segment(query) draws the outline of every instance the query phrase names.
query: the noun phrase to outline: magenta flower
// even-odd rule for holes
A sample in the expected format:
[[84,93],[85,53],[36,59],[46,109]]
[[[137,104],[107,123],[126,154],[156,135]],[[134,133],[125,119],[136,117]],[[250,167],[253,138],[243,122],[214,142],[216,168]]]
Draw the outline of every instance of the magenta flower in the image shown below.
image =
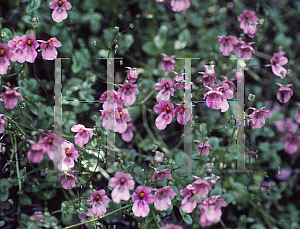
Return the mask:
[[157,151],[156,150],[154,158],[155,162],[160,163],[163,161],[164,157],[164,153]]
[[80,172],[76,170],[74,170],[69,173],[71,174],[67,173],[66,173],[59,175],[60,176],[56,179],[61,179],[62,177],[61,185],[62,185],[64,189],[72,189],[75,185],[75,181],[78,182],[77,179],[74,174],[76,172]]
[[161,82],[159,82],[155,84],[155,88],[156,90],[160,90],[156,97],[158,104],[161,101],[165,101],[169,100],[171,94],[172,96],[174,95],[174,91],[173,84],[172,80],[168,80],[167,78],[162,78]]
[[173,71],[175,66],[176,66],[176,61],[175,63],[174,57],[177,55],[174,55],[170,57],[169,58],[166,54],[162,53],[160,54],[164,56],[164,57],[161,62],[161,64],[163,71],[167,72],[171,72]]
[[117,109],[117,107],[122,107],[123,100],[121,99],[121,95],[119,95],[115,90],[109,91],[111,90],[108,90],[104,92],[99,99],[99,100],[103,101],[104,99],[105,101],[103,104],[103,108],[104,110]]
[[37,42],[35,37],[33,33],[28,34],[30,35],[24,35],[21,37],[22,39],[20,43],[19,44],[20,50],[21,48],[23,52],[23,56],[25,59],[25,61],[32,63],[34,62],[37,56],[37,52],[36,50],[39,46],[38,42]]
[[40,222],[44,222],[44,216],[42,212],[40,211],[38,211],[33,214],[35,215],[30,216],[30,220],[32,220]]
[[207,163],[205,168],[206,168],[207,173],[208,172],[212,172],[214,167],[214,164],[212,163]]
[[238,57],[243,58],[246,60],[249,60],[251,57],[253,52],[254,55],[255,51],[255,50],[250,46],[256,42],[249,42],[248,45],[244,44],[239,48],[238,53]]
[[243,13],[238,16],[238,21],[240,21],[240,28],[244,30],[243,32],[246,34],[247,34],[247,28],[248,24],[252,22],[255,23],[256,23],[258,19],[256,15],[255,17],[255,12],[253,11],[244,10]]
[[169,196],[170,196],[174,197],[176,194],[172,189],[172,187],[168,186],[158,189],[153,189],[156,191],[155,194],[154,199],[155,197],[154,204],[154,205],[157,210],[162,210],[160,211],[167,210],[171,205],[171,200]]
[[[57,151],[63,142],[64,140],[64,138],[60,136],[56,135],[52,133],[49,133],[49,135],[42,138],[40,138],[40,144],[42,144],[44,145],[46,149],[46,153],[51,160],[55,162],[59,162],[61,159],[61,153]],[[57,152],[56,153],[56,154],[53,153]]]
[[106,213],[106,209],[104,205],[105,204],[111,201],[110,200],[105,194],[105,191],[106,190],[102,189],[98,191],[93,191],[93,192],[90,196],[88,201],[89,201],[92,206],[92,211],[94,215],[98,216],[103,215]]
[[189,107],[184,105],[185,104],[182,104],[178,106],[174,111],[175,114],[179,114],[177,116],[177,120],[179,124],[184,125],[186,125],[188,121],[189,121],[192,116],[192,112],[190,108]]
[[242,46],[246,44],[245,43],[242,39],[243,38],[238,38],[240,39],[236,41],[238,42],[234,45],[233,46],[233,52],[237,54],[238,54],[239,51]]
[[154,106],[154,110],[155,112],[160,114],[156,119],[155,124],[158,129],[161,130],[165,129],[167,125],[171,123],[173,118],[175,117],[174,106],[173,104],[165,101],[161,101],[160,103]]
[[177,72],[173,71],[174,74],[175,72],[175,78],[174,76],[173,82],[175,89],[181,89],[184,85],[185,81],[184,79],[184,75],[187,73],[182,73],[180,76]]
[[129,122],[131,121],[131,117],[126,108],[118,108],[115,113],[120,115],[115,115],[119,117],[120,118],[116,118],[116,125],[114,129],[114,132],[119,132],[121,134],[125,132],[127,128],[127,123],[125,122]]
[[207,87],[208,83],[211,88],[214,84],[214,82],[217,82],[217,80],[215,76],[214,75],[214,71],[215,73],[214,66],[216,65],[205,65],[204,68],[205,68],[205,72],[197,72],[203,74],[202,82],[205,87],[206,85]]
[[133,104],[134,103],[136,99],[135,94],[139,94],[139,90],[136,88],[134,84],[130,83],[128,84],[123,84],[122,88],[118,90],[118,92],[121,96],[121,98],[123,101],[125,106],[129,106]]
[[12,51],[6,43],[0,43],[0,57],[1,55],[0,62],[0,75],[2,75],[6,74],[7,70],[10,65],[10,61],[11,59],[14,55],[13,51]]
[[75,165],[74,160],[78,158],[79,156],[78,151],[75,150],[73,143],[65,141],[62,144],[62,157],[58,164],[58,168],[60,168],[60,170],[69,170],[69,169],[74,167]]
[[117,125],[117,119],[120,119],[120,115],[119,112],[116,112],[115,109],[110,109],[108,110],[103,110],[101,111],[102,113],[100,117],[102,120],[103,118],[102,125],[106,130],[114,130],[116,125]]
[[31,147],[29,151],[27,153],[27,158],[28,158],[30,162],[34,163],[38,163],[42,161],[44,157],[44,153],[46,152],[45,146],[42,144],[35,144],[35,142],[31,140],[27,140],[30,144],[31,142]]
[[201,155],[205,155],[208,156],[209,154],[209,149],[212,149],[212,146],[207,142],[204,143],[204,145],[201,141],[197,140],[194,140],[194,142],[197,142],[199,144],[197,148],[197,153]]
[[297,103],[298,107],[298,108],[295,115],[295,119],[297,123],[300,123],[300,103]]
[[236,89],[236,87],[234,83],[232,82],[236,79],[230,79],[232,80],[228,81],[227,77],[226,77],[222,75],[222,76],[224,79],[224,80],[220,82],[220,86],[222,84],[226,84],[230,87],[228,88],[234,92]]
[[225,112],[228,110],[229,106],[228,102],[225,96],[220,89],[220,87],[217,88],[216,87],[214,91],[211,87],[207,87],[209,90],[209,92],[206,92],[203,99],[207,98],[206,99],[206,104],[209,108],[214,109],[221,109],[221,112]]
[[211,199],[207,198],[201,203],[199,207],[202,213],[199,219],[199,223],[202,227],[206,227],[210,226],[214,223],[220,221],[220,220],[222,213],[220,207],[221,206],[226,207],[227,205],[224,199],[216,199],[220,196],[219,195],[217,196],[212,196]]
[[221,82],[216,86],[218,87],[220,92],[222,92],[226,99],[230,99],[233,98],[233,94],[234,88],[232,91],[232,88],[230,88],[229,84],[223,81]]
[[272,67],[272,71],[275,75],[280,77],[282,79],[286,77],[287,71],[286,69],[282,67],[284,65],[288,63],[288,59],[286,58],[282,52],[277,52],[279,53],[274,53],[274,54],[271,60],[271,64],[265,65],[266,66],[270,66]]
[[132,207],[132,210],[134,214],[136,217],[141,217],[139,216],[145,217],[149,214],[150,210],[148,204],[154,202],[154,197],[151,193],[151,188],[147,187],[138,186],[132,196],[132,199],[134,203]]
[[52,15],[52,19],[56,22],[58,23],[62,21],[68,17],[67,10],[70,10],[72,7],[71,3],[66,0],[54,0],[49,3],[50,10],[51,9],[53,9]]
[[128,73],[127,74],[127,78],[130,83],[134,83],[137,79],[138,77],[138,73],[137,68],[125,67],[129,69]]
[[228,36],[217,36],[219,37],[219,41],[218,44],[221,44],[221,51],[224,56],[229,56],[230,52],[233,51],[234,44],[235,46],[238,42],[236,37],[230,35]]
[[300,137],[296,135],[288,135],[284,137],[284,145],[285,151],[289,154],[294,154],[296,151],[297,153],[298,147],[300,147]]
[[242,82],[242,81],[244,78],[244,74],[243,70],[245,69],[241,68],[240,69],[238,73],[236,69],[232,70],[235,72],[235,75],[234,75],[238,82]]
[[213,174],[210,175],[212,176],[207,179],[210,183],[214,185],[217,184],[220,177],[218,176],[216,176]]
[[165,225],[167,226],[160,228],[163,229],[183,229],[183,227],[179,225],[169,224]]
[[263,127],[265,125],[265,121],[264,116],[268,117],[266,118],[271,118],[271,116],[270,111],[263,111],[264,107],[263,107],[258,110],[255,108],[250,107],[250,109],[252,109],[255,111],[246,117],[250,118],[247,122],[247,124],[251,126],[254,129]]
[[180,190],[180,194],[185,197],[184,198],[181,203],[181,208],[184,212],[189,213],[190,213],[195,209],[197,205],[197,201],[195,199],[194,186],[190,184],[188,184],[185,189]]
[[209,177],[203,179],[203,180],[198,177],[193,175],[192,178],[193,176],[196,180],[195,182],[194,180],[193,187],[194,185],[194,190],[195,194],[200,195],[203,199],[208,193],[208,189],[210,190],[212,189],[209,183],[206,181]]
[[2,99],[4,97],[5,108],[8,109],[14,109],[18,102],[18,98],[22,100],[24,100],[23,99],[22,95],[18,92],[17,91],[17,90],[22,87],[16,87],[12,90],[10,90],[10,88],[6,86],[2,85],[6,90],[6,92],[3,92],[1,96]]
[[8,41],[8,45],[12,50],[13,48],[13,54],[15,54],[11,57],[11,61],[16,62],[14,61],[18,61],[20,63],[24,63],[25,61],[25,59],[23,55],[23,51],[20,47],[20,44],[22,40],[22,38],[18,36],[15,36],[13,39],[13,40]]
[[155,173],[152,177],[152,182],[154,182],[158,179],[159,182],[161,182],[165,180],[165,178],[170,179],[168,180],[172,180],[172,177],[169,171],[166,171],[169,169],[162,169],[160,172],[157,168],[153,167],[151,168],[154,168],[155,172]]
[[126,142],[130,142],[133,138],[133,132],[131,132],[136,130],[136,128],[131,124],[127,124],[127,128],[121,135],[122,139]]
[[295,134],[298,128],[298,124],[294,123],[292,118],[288,117],[288,118],[285,119],[287,120],[283,120],[275,121],[274,124],[279,132],[286,133]]
[[250,38],[254,38],[255,35],[257,31],[257,24],[260,24],[258,23],[251,22],[246,26],[246,30],[245,28],[244,33],[246,33]]
[[172,9],[174,12],[178,12],[183,11],[189,8],[190,6],[190,0],[171,0],[171,5]]
[[293,94],[293,90],[288,87],[293,86],[293,84],[288,84],[284,87],[282,84],[278,83],[275,83],[280,87],[277,92],[277,98],[279,101],[280,102],[284,103],[288,102]]
[[60,41],[59,41],[54,37],[52,38],[51,38],[47,41],[42,41],[41,46],[42,53],[42,57],[47,60],[53,60],[57,57],[58,53],[55,47],[60,47],[62,46]]
[[135,189],[134,188],[135,183],[134,180],[132,178],[130,173],[127,173],[117,172],[114,177],[111,178],[109,183],[109,187],[110,186],[114,188],[111,194],[111,196],[114,202],[119,203],[120,203],[121,200],[125,200],[126,201],[130,199],[130,195],[129,190]]
[[4,119],[1,118],[5,116],[4,114],[0,114],[0,132],[1,134],[4,130],[4,125],[7,126],[7,125]]
[[275,176],[278,180],[285,181],[289,180],[289,178],[292,173],[292,169],[290,168],[283,168],[285,169],[281,169],[278,173],[277,172]]
[[77,124],[79,125],[74,125],[71,129],[72,132],[77,132],[74,139],[76,144],[81,147],[85,146],[83,145],[87,143],[88,143],[89,139],[93,137],[93,129],[91,128],[85,128],[85,126],[81,124]]

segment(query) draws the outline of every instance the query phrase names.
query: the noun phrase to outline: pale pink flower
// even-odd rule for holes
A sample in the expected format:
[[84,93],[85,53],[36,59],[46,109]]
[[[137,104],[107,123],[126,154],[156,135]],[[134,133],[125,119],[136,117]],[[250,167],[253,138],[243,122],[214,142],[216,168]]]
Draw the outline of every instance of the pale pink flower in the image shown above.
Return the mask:
[[293,84],[288,84],[284,87],[282,84],[278,83],[276,83],[276,84],[281,87],[278,90],[276,96],[277,94],[277,100],[278,98],[279,102],[284,103],[288,102],[293,94],[293,90],[288,87],[293,86]]
[[165,225],[167,226],[160,228],[163,229],[183,229],[183,227],[179,225],[169,224]]
[[116,118],[116,124],[114,130],[114,132],[119,132],[121,134],[125,132],[127,128],[127,122],[129,122],[131,121],[131,117],[127,109],[125,108],[118,108],[116,111],[116,113],[119,118]]
[[172,187],[168,186],[167,186],[159,189],[153,189],[155,192],[156,190],[155,195],[154,205],[157,210],[162,210],[160,211],[167,210],[171,205],[171,200],[169,196],[173,197],[177,194],[172,190]]
[[250,46],[256,42],[249,42],[248,45],[244,44],[239,48],[238,53],[238,57],[242,58],[246,60],[249,60],[252,56],[252,52],[254,55],[255,51],[255,50]]
[[238,53],[240,49],[243,45],[246,45],[244,41],[243,42],[242,38],[238,38],[240,39],[236,41],[238,42],[234,45],[233,46],[233,52],[237,54],[238,54]]
[[133,132],[131,132],[136,130],[136,128],[131,124],[127,124],[127,128],[121,135],[122,139],[126,142],[130,142],[133,138]]
[[280,77],[282,79],[286,77],[287,71],[284,67],[281,67],[284,65],[288,63],[288,59],[285,57],[284,56],[283,52],[277,52],[279,53],[274,53],[274,54],[270,61],[272,63],[264,66],[270,66],[272,67],[272,71],[275,75]]
[[55,47],[60,47],[62,46],[60,41],[59,41],[54,37],[52,38],[51,38],[47,41],[42,41],[41,46],[42,53],[42,57],[47,60],[53,60],[57,57],[58,53]]
[[[60,136],[56,135],[52,133],[49,133],[49,135],[44,137],[40,137],[40,144],[42,144],[44,145],[46,149],[46,153],[51,160],[55,162],[59,162],[61,159],[61,153],[57,151],[63,142],[64,140],[64,138]],[[53,153],[57,152],[56,153],[56,154]]]
[[32,63],[34,62],[37,56],[37,52],[36,50],[39,46],[38,42],[37,42],[35,37],[33,33],[28,34],[30,35],[24,35],[20,38],[22,39],[20,43],[19,44],[20,50],[21,48],[23,52],[23,56],[27,62]]
[[180,194],[185,197],[184,198],[181,203],[181,208],[184,212],[189,213],[191,213],[196,207],[198,202],[195,199],[194,186],[190,184],[188,184],[185,189],[180,190]]
[[219,90],[221,88],[219,87],[214,90],[210,87],[206,87],[209,89],[209,92],[206,92],[203,99],[207,98],[206,99],[206,104],[209,108],[214,109],[221,109],[221,112],[225,112],[228,110],[229,106],[228,102],[224,94]]
[[135,189],[134,188],[135,181],[131,178],[131,174],[129,173],[127,173],[117,172],[114,177],[111,178],[108,185],[114,188],[111,194],[111,196],[114,202],[119,203],[120,203],[121,200],[125,200],[125,201],[129,200],[130,196],[129,190]]
[[164,153],[157,151],[156,150],[154,158],[155,162],[160,163],[163,161],[164,157]]
[[246,30],[245,28],[244,33],[246,33],[250,38],[254,38],[255,35],[257,31],[257,26],[259,23],[250,22],[246,27]]
[[221,92],[222,92],[226,99],[230,99],[234,97],[233,92],[234,92],[234,88],[232,91],[232,88],[230,88],[229,84],[223,81],[221,82],[216,86],[220,89],[217,89]]
[[237,69],[232,70],[236,73],[234,75],[238,82],[242,82],[242,81],[244,78],[244,69],[242,68],[241,67],[239,71],[235,70]]
[[222,75],[222,77],[225,79],[218,84],[219,85],[221,86],[222,84],[226,84],[230,87],[228,88],[234,92],[236,89],[236,87],[234,83],[232,82],[236,79],[231,79],[229,82],[227,77]]
[[105,101],[103,104],[103,108],[104,110],[117,109],[117,107],[122,107],[123,101],[121,98],[121,95],[119,94],[114,90],[110,91],[111,90],[108,90],[104,92],[99,99],[99,100],[103,101],[104,99]]
[[52,19],[56,22],[58,23],[62,21],[68,17],[67,10],[70,10],[72,7],[71,3],[66,0],[54,0],[49,3],[49,8],[52,9],[53,9],[52,15]]
[[206,180],[210,178],[208,177],[204,178],[203,180],[198,177],[193,175],[192,178],[193,176],[196,180],[195,182],[194,180],[193,187],[194,185],[194,190],[195,194],[196,194],[202,197],[203,198],[208,195],[208,190],[211,190],[212,189],[210,185]]
[[212,147],[207,141],[203,144],[202,142],[198,140],[195,140],[193,141],[198,143],[197,152],[197,153],[201,155],[205,155],[208,156],[209,154],[209,149],[212,149]]
[[167,72],[171,72],[173,71],[176,64],[175,59],[174,61],[174,57],[177,55],[175,55],[168,57],[166,54],[162,53],[160,54],[164,56],[164,57],[161,62],[161,66],[163,70],[163,71]]
[[13,48],[13,54],[15,54],[11,57],[11,61],[16,62],[14,61],[18,61],[20,63],[24,63],[25,61],[25,59],[23,55],[23,51],[20,47],[20,42],[21,44],[22,38],[19,36],[15,36],[13,39],[13,40],[8,41],[8,45],[12,50]]
[[30,162],[34,163],[38,163],[42,161],[44,157],[44,153],[46,152],[45,146],[42,144],[37,144],[33,141],[31,140],[27,140],[30,144],[31,142],[31,147],[29,151],[27,153],[27,158],[28,158]]
[[11,59],[14,55],[13,51],[12,51],[6,43],[0,43],[0,75],[2,75],[6,74],[7,70],[10,65],[10,61]]
[[230,52],[233,51],[234,44],[235,46],[238,42],[236,37],[230,35],[228,36],[217,36],[219,37],[219,41],[218,44],[221,44],[221,51],[224,56],[229,56]]
[[155,88],[156,90],[160,90],[156,97],[158,104],[161,101],[165,101],[169,100],[171,94],[172,96],[174,95],[174,91],[173,84],[172,80],[168,80],[167,78],[162,78],[161,82],[159,82],[155,84]]
[[174,12],[178,12],[183,11],[189,8],[190,6],[190,0],[171,0],[171,5],[172,9]]
[[162,169],[160,172],[157,168],[153,167],[151,168],[154,168],[155,172],[155,173],[152,177],[152,182],[154,182],[158,179],[159,182],[161,182],[165,180],[165,178],[170,179],[168,180],[172,180],[172,177],[169,171],[166,171],[169,169]]
[[161,130],[165,129],[167,125],[171,123],[173,118],[175,117],[174,106],[173,104],[162,100],[160,103],[154,106],[154,110],[155,112],[160,114],[156,119],[155,124],[158,129]]
[[69,170],[69,169],[74,167],[75,165],[75,164],[74,160],[78,158],[79,156],[78,152],[79,151],[75,150],[73,143],[65,141],[62,144],[62,157],[58,164],[58,167],[62,169],[59,170]]
[[154,202],[154,197],[151,193],[151,188],[147,187],[138,186],[132,196],[132,199],[134,203],[132,207],[132,210],[134,214],[136,217],[141,217],[139,216],[145,217],[149,214],[150,210],[148,204]]
[[285,151],[289,154],[293,154],[297,152],[298,151],[298,147],[300,147],[300,137],[294,134],[295,135],[288,135],[284,137],[284,147]]
[[255,17],[255,12],[253,11],[244,10],[243,13],[238,16],[238,21],[240,21],[240,28],[244,30],[244,33],[247,34],[247,28],[248,24],[252,22],[255,23],[256,23],[258,19],[256,15]]
[[175,72],[175,78],[174,76],[173,82],[175,89],[181,89],[184,85],[185,81],[184,79],[184,75],[187,73],[182,73],[180,76],[177,72],[173,71],[174,74]]
[[4,130],[4,125],[7,126],[7,125],[4,119],[1,118],[5,116],[4,114],[0,114],[0,132],[1,134]]
[[120,94],[122,99],[125,106],[129,106],[133,104],[134,103],[136,99],[135,94],[139,94],[139,90],[136,88],[134,84],[130,83],[128,84],[123,84],[122,88],[118,90],[118,94]]
[[279,180],[284,181],[290,180],[289,179],[289,178],[292,173],[292,169],[290,168],[286,168],[282,169],[276,173],[275,177]]
[[33,214],[35,215],[30,216],[30,219],[36,221],[40,222],[44,222],[44,216],[42,212],[40,211],[38,211]]
[[137,79],[138,77],[138,73],[137,68],[125,67],[129,69],[128,73],[127,74],[127,78],[130,83],[134,83]]
[[285,133],[284,132],[292,134],[295,134],[298,128],[298,124],[294,123],[292,118],[289,117],[284,120],[275,121],[274,124],[279,132]]
[[74,139],[76,144],[81,147],[85,146],[83,145],[87,143],[88,143],[89,139],[93,137],[93,129],[91,128],[85,128],[85,126],[81,124],[76,125],[72,126],[71,131],[73,132],[77,132]]
[[258,110],[255,108],[250,107],[249,109],[253,109],[255,111],[248,115],[246,116],[251,119],[248,119],[247,124],[251,126],[254,129],[263,127],[265,124],[265,120],[264,116],[268,117],[266,118],[271,118],[271,116],[270,111],[266,111],[262,110],[266,107],[263,107]]
[[192,112],[191,109],[187,106],[186,106],[183,104],[182,104],[178,106],[174,111],[175,114],[179,114],[177,116],[177,120],[179,124],[184,125],[188,124],[187,123],[193,115],[192,116]]
[[93,192],[90,196],[88,201],[89,201],[92,206],[92,213],[97,216],[102,215],[103,215],[106,213],[106,209],[104,205],[105,204],[111,201],[110,200],[105,194],[105,191],[106,190],[102,189],[98,191],[93,191]]
[[214,84],[214,82],[217,82],[217,80],[215,76],[214,75],[214,71],[215,73],[214,66],[216,65],[204,65],[205,71],[206,72],[197,72],[203,74],[202,83],[205,87],[206,85],[207,87],[208,83],[211,88]]
[[75,182],[78,182],[77,179],[74,174],[76,172],[80,172],[76,170],[74,170],[69,173],[65,173],[60,175],[59,176],[57,179],[62,179],[61,184],[62,185],[64,189],[71,189],[75,186]]
[[12,90],[10,90],[10,88],[6,86],[2,85],[6,90],[6,92],[3,92],[1,96],[2,99],[4,97],[5,108],[8,109],[14,109],[18,102],[18,98],[22,100],[24,100],[23,99],[22,95],[18,92],[17,91],[17,90],[22,87],[16,87]]

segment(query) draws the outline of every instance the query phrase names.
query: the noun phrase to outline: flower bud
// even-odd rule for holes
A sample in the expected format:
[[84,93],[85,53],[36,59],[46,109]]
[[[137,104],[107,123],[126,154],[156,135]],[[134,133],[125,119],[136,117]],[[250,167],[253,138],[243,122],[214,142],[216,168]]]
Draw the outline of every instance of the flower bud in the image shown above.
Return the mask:
[[33,24],[36,25],[39,23],[39,18],[38,17],[34,17],[32,20]]

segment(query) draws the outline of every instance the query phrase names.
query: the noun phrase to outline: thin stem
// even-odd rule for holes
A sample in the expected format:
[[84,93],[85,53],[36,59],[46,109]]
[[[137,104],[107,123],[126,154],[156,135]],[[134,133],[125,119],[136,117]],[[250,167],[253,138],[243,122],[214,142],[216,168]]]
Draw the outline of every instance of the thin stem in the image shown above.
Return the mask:
[[16,122],[12,120],[12,119],[7,116],[4,117],[7,118],[15,124],[20,130],[25,137],[26,135]]
[[156,224],[158,229],[160,229],[160,226],[154,213],[154,211],[152,212],[153,214],[153,218]]
[[149,220],[141,229],[146,229],[148,225],[152,222],[153,218]]

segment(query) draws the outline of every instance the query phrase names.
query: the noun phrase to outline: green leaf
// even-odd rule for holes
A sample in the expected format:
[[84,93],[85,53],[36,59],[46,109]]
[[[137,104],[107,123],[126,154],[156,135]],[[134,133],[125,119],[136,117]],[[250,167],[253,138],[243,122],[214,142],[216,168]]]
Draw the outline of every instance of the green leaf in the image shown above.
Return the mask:
[[5,221],[1,220],[0,223],[0,227],[5,225]]
[[224,193],[226,194],[222,194],[221,199],[222,197],[225,201],[227,205],[231,203],[234,199],[232,195],[229,193]]
[[161,25],[160,29],[159,29],[158,33],[154,38],[154,45],[159,49],[163,48],[167,40],[168,27],[165,25]]
[[30,221],[32,222],[27,222],[27,229],[39,229],[38,224],[37,226],[37,222],[34,222]]
[[186,223],[190,225],[191,223],[192,225],[192,217],[190,215],[183,211],[181,207],[179,208],[180,212],[180,213],[183,219]]
[[28,14],[35,10],[39,8],[41,3],[41,0],[32,0],[30,4],[27,5],[26,9],[26,13],[28,13]]
[[174,44],[174,48],[175,50],[179,50],[185,48],[189,41],[190,41],[190,37],[191,37],[190,33],[188,29],[184,29],[179,35],[178,37],[178,41],[177,39]]
[[11,30],[10,30],[7,28],[3,28],[1,29],[2,43],[8,43],[8,41],[13,39],[13,36]]
[[213,188],[210,192],[210,195],[213,195],[211,196],[216,195],[222,195],[222,188],[219,186],[215,186],[214,189]]
[[49,216],[51,217],[46,217],[44,221],[44,226],[47,228],[55,228],[53,227],[57,226],[58,222],[57,218],[53,216]]
[[101,13],[93,12],[91,16],[89,17],[90,21],[90,30],[94,33],[98,33],[100,31],[101,27],[101,21],[103,17]]
[[146,53],[151,56],[155,56],[159,54],[160,53],[152,41],[149,41],[145,42],[142,46],[142,50]]
[[21,196],[20,194],[20,202],[24,205],[31,205],[32,203],[32,201],[29,197],[29,196],[24,193],[23,192]]

